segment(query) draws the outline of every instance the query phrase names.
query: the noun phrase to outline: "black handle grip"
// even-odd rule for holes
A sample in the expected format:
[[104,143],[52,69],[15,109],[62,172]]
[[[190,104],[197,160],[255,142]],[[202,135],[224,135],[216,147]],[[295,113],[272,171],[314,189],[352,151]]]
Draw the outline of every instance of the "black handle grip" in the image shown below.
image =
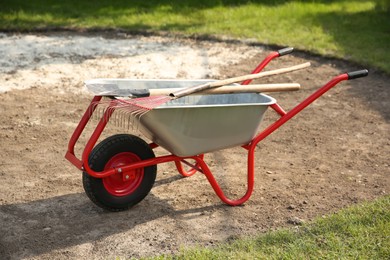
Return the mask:
[[367,76],[368,75],[368,71],[369,70],[365,69],[363,70],[362,70],[350,72],[347,73],[348,77],[348,80],[354,79]]
[[282,49],[277,51],[279,54],[279,56],[283,56],[289,54],[293,52],[294,48],[290,47],[286,47],[288,48],[284,48]]

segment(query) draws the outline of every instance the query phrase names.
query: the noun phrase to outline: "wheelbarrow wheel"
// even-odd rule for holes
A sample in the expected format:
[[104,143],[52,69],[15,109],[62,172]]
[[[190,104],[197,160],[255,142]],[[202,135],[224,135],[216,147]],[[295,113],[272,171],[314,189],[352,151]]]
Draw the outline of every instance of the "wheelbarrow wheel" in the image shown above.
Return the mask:
[[[119,173],[103,178],[96,178],[91,176],[87,173],[83,171],[83,184],[85,192],[92,202],[104,209],[111,211],[118,211],[125,210],[135,205],[144,199],[150,191],[154,184],[156,177],[157,166],[153,165],[144,168],[140,168],[126,173]],[[155,157],[154,153],[147,143],[137,136],[125,134],[119,134],[107,138],[97,145],[92,151],[89,157],[89,163],[91,168],[95,171],[101,171],[116,167],[117,168],[125,165]]]

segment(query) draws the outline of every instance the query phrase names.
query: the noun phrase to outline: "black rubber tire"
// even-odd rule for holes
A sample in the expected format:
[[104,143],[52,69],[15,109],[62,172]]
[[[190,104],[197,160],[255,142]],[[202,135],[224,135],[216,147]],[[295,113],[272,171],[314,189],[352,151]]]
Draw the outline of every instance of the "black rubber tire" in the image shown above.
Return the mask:
[[[120,211],[128,209],[135,205],[144,199],[150,191],[154,184],[156,178],[157,166],[155,165],[144,168],[144,173],[140,184],[132,193],[124,196],[116,196],[108,192],[104,186],[102,178],[96,178],[91,176],[87,173],[83,171],[83,186],[86,193],[90,200],[98,206],[106,210],[113,211]],[[92,151],[89,157],[89,166],[95,171],[102,171],[111,158],[120,153],[127,152],[133,153],[143,160],[156,157],[153,151],[146,142],[137,136],[126,134],[118,134],[107,138],[98,144]]]

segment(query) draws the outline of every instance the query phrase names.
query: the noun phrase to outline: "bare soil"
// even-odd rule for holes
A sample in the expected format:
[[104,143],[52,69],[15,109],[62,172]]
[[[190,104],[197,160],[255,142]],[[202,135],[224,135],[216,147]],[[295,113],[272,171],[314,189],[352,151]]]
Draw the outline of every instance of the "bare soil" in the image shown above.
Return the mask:
[[[256,173],[254,194],[243,206],[231,207],[223,204],[214,193],[206,178],[200,173],[185,179],[178,174],[173,164],[159,164],[156,183],[150,194],[140,203],[128,211],[114,213],[101,210],[88,199],[83,190],[80,172],[64,158],[69,138],[91,99],[91,94],[76,90],[82,87],[81,81],[75,89],[73,77],[79,77],[77,72],[67,73],[55,83],[25,80],[18,83],[31,86],[26,89],[15,89],[0,93],[0,137],[1,143],[0,172],[0,259],[106,259],[138,257],[176,253],[180,248],[197,245],[209,246],[238,237],[257,234],[311,220],[337,211],[350,205],[384,196],[390,192],[390,96],[389,77],[372,69],[368,77],[342,83],[331,90],[259,144],[256,154]],[[302,91],[272,94],[287,111],[337,74],[362,68],[351,63],[298,52],[272,61],[267,69],[279,68],[307,61],[312,62],[312,67],[303,71],[273,77],[260,82],[300,82]],[[207,154],[206,159],[227,195],[233,198],[239,198],[246,190],[246,151],[240,147]],[[160,40],[168,44],[177,44],[205,50],[221,46],[221,50],[260,52],[248,58],[229,62],[229,55],[209,77],[221,79],[249,73],[271,50],[264,47],[246,45],[242,43],[224,43],[169,38]],[[103,137],[127,132],[127,130],[110,125]],[[2,74],[2,82],[15,79],[20,67]],[[270,109],[262,123],[266,127],[279,117]],[[105,66],[104,75],[119,75],[114,61],[112,66]],[[103,59],[108,63],[116,58],[106,54]],[[78,149],[79,153],[88,136],[83,136]],[[87,60],[74,57],[80,65]],[[164,155],[164,150],[159,148],[156,153]],[[89,62],[88,67],[98,66]],[[35,73],[43,73],[38,68]],[[186,77],[185,71],[180,74]]]

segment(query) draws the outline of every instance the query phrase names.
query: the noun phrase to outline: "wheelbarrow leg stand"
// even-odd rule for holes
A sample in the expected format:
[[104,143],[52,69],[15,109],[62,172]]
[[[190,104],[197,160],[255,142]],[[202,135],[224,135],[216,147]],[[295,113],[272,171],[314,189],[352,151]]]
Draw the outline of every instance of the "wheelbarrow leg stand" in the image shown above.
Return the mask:
[[252,147],[248,149],[247,180],[247,189],[245,194],[241,198],[234,200],[227,198],[207,165],[202,158],[198,157],[196,160],[203,173],[206,177],[213,189],[217,196],[225,203],[231,206],[237,206],[242,204],[246,202],[250,197],[253,191],[254,185],[254,148],[256,147]]

